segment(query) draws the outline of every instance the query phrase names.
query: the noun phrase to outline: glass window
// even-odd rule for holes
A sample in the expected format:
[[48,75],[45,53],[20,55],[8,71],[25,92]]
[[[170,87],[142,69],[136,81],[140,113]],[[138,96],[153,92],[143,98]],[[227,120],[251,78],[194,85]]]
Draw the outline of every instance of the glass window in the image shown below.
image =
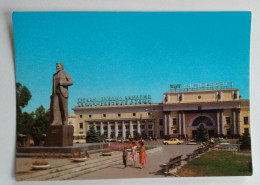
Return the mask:
[[164,135],[164,133],[161,129],[160,133],[160,137],[163,137]]
[[136,113],[133,113],[133,116],[136,116]]
[[82,129],[83,129],[83,123],[79,123],[79,128]]
[[140,125],[140,128],[143,129],[145,128],[145,125]]
[[103,114],[103,117],[106,117],[106,114]]
[[163,125],[163,119],[159,119],[159,125]]
[[122,126],[120,125],[119,124],[118,129],[122,129]]
[[228,136],[232,135],[231,134],[231,130],[229,129],[226,130]]
[[153,125],[148,125],[148,129],[152,129],[153,127]]
[[131,127],[128,125],[126,125],[125,128],[128,129]]
[[177,125],[177,119],[175,118],[173,118],[173,125]]
[[108,127],[106,126],[102,127],[105,129],[103,130],[107,130]]
[[244,117],[243,120],[244,118],[244,124],[248,124],[249,122],[248,121],[248,117]]
[[226,117],[226,124],[230,124],[230,117]]
[[111,126],[111,130],[114,130],[114,126]]
[[176,129],[172,130],[172,132],[173,134],[178,133]]
[[148,134],[149,136],[153,137],[153,131],[149,131]]
[[100,130],[100,126],[96,126],[96,129],[99,130]]
[[244,128],[244,133],[249,133],[249,128]]
[[137,129],[137,125],[133,125],[133,129]]

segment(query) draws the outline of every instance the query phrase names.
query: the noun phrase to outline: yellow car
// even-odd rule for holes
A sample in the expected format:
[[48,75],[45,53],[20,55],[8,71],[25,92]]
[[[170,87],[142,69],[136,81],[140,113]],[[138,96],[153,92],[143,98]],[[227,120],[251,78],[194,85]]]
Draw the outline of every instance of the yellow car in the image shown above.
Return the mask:
[[172,144],[177,144],[178,145],[183,143],[185,141],[180,140],[176,138],[171,138],[171,139],[163,141],[164,146],[165,145]]

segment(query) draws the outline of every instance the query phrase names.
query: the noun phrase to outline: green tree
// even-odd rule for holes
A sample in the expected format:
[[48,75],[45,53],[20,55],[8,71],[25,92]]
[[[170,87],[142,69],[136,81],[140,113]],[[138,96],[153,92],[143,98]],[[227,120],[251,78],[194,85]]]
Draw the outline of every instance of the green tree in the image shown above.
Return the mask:
[[94,143],[101,142],[101,140],[99,134],[95,131],[94,126],[90,126],[90,128],[88,132],[87,131],[86,142],[89,143]]
[[196,141],[198,141],[203,142],[208,141],[209,136],[208,138],[208,136],[207,129],[205,129],[203,124],[200,124],[200,125],[197,130],[196,133],[196,137],[195,135],[196,139],[195,137]]
[[250,150],[251,148],[251,139],[248,132],[245,132],[242,137],[241,142],[242,142],[241,149],[245,150],[246,149]]
[[39,145],[42,140],[44,139],[44,135],[46,134],[46,128],[49,123],[49,117],[50,111],[48,110],[46,111],[44,107],[41,104],[41,106],[37,108],[34,114],[34,123],[31,129],[30,135],[33,137],[35,144],[35,145]]
[[28,103],[32,96],[30,92],[27,87],[22,85],[21,83],[17,82],[16,85],[16,111],[17,129],[17,141],[22,143],[20,144],[23,145],[23,141],[20,140],[22,135],[24,136],[23,139],[28,139],[28,138],[30,134],[30,130],[33,124],[33,114],[25,113],[22,112],[22,108],[29,104]]

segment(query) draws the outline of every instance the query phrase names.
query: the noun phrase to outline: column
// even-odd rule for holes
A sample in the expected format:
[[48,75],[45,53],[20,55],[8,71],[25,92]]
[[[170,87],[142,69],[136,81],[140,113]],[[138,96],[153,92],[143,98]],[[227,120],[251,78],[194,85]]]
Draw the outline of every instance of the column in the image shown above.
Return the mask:
[[182,123],[183,135],[186,135],[186,131],[185,122],[185,113],[183,111],[182,118]]
[[138,119],[137,124],[137,130],[138,134],[141,134],[140,121]]
[[178,112],[178,132],[180,136],[182,134],[181,127],[181,114],[182,113]]
[[96,122],[93,122],[94,130],[97,131],[96,126]]
[[220,132],[220,124],[219,115],[219,111],[217,111],[217,133],[219,136]]
[[224,119],[223,112],[225,111],[221,111],[221,134],[224,134]]
[[86,132],[90,131],[89,130],[89,122],[86,122]]
[[148,131],[148,122],[149,121],[145,120],[145,130],[147,137],[148,135],[149,132]]
[[103,123],[104,122],[100,122],[100,132],[102,136],[104,134]]
[[236,116],[236,112],[237,111],[233,110],[233,134],[236,135],[237,133],[237,129]]
[[123,121],[122,124],[122,135],[124,139],[126,138],[126,134],[125,121]]
[[111,128],[109,120],[107,123],[108,131],[108,138],[111,138]]
[[241,135],[242,134],[240,130],[240,110],[238,110],[237,113],[237,134]]
[[164,135],[167,135],[167,116],[165,112],[164,115]]
[[117,139],[118,135],[118,123],[119,122],[115,121],[115,136]]
[[171,132],[171,124],[170,113],[168,113],[168,133],[170,136]]
[[133,124],[131,120],[130,122],[130,134],[133,139]]

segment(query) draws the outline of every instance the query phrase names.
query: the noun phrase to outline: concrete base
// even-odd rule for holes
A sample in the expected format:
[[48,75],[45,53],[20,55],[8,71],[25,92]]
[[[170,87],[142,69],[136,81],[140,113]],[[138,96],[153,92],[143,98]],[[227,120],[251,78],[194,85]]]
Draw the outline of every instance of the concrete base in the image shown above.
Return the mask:
[[36,154],[45,154],[45,156],[49,153],[53,153],[60,154],[65,157],[71,155],[71,153],[82,152],[94,153],[97,152],[101,151],[107,148],[108,147],[108,143],[88,143],[84,144],[74,144],[74,146],[60,147],[45,147],[39,146],[29,147],[25,147],[17,148],[17,151],[16,156],[19,157],[31,157],[35,155]]
[[45,145],[47,147],[58,147],[73,146],[73,130],[74,130],[72,125],[59,125],[55,126],[48,126],[47,129]]

